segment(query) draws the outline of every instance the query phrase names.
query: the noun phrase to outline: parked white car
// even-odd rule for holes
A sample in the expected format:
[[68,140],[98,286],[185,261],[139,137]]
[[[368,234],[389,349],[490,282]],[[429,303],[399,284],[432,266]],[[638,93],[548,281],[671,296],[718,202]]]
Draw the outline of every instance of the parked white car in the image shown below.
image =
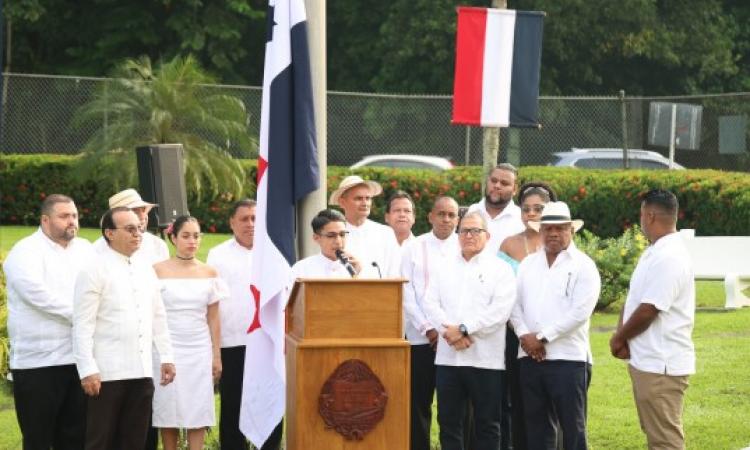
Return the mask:
[[[602,169],[623,169],[623,153],[622,149],[610,148],[573,148],[568,152],[562,152],[554,153],[555,158],[549,165],[555,166]],[[628,149],[629,168],[636,169],[656,170],[657,169],[669,169],[669,159],[656,152],[637,149]],[[676,163],[674,163],[674,169],[684,169],[686,168]]]
[[454,167],[453,163],[449,160],[445,158],[436,156],[410,155],[404,154],[391,154],[389,155],[373,155],[367,156],[358,162],[349,167],[351,170],[366,167],[381,167],[402,168],[429,169],[439,171],[448,170]]

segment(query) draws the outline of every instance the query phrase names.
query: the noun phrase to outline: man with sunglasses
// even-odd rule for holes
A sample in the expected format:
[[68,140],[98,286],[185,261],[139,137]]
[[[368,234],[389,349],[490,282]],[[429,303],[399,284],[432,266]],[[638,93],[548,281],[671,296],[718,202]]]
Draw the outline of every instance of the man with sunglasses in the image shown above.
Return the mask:
[[[349,233],[346,229],[346,219],[342,214],[334,210],[326,209],[319,212],[312,220],[313,238],[320,248],[320,253],[303,259],[294,264],[292,268],[292,284],[296,278],[349,278],[357,276],[362,270],[359,260],[353,255],[345,250],[346,240]],[[346,264],[350,264],[354,274],[350,274]]]
[[127,207],[118,207],[107,211],[101,219],[101,233],[108,247],[96,255],[77,277],[74,294],[73,332],[74,354],[81,385],[88,397],[85,450],[140,449],[144,446],[151,416],[154,387],[152,377],[152,346],[156,348],[160,369],[160,383],[165,386],[174,380],[175,374],[171,343],[157,277],[151,265],[133,256],[141,246],[143,233],[138,216]]
[[[144,260],[152,265],[165,260],[169,258],[169,252],[166,244],[163,240],[147,231],[149,216],[149,212],[158,205],[144,201],[135,189],[129,188],[112,195],[109,199],[108,203],[110,209],[120,207],[124,207],[129,209],[135,213],[138,219],[140,229],[143,232],[141,245],[134,255],[135,258]],[[101,237],[94,242],[94,247],[97,252],[105,250],[108,246],[103,237]],[[156,450],[156,441],[154,441],[146,448]]]
[[442,262],[425,295],[424,307],[430,322],[436,326],[441,337],[438,341],[436,359],[436,382],[441,449],[445,450],[464,449],[465,411],[469,400],[473,408],[475,432],[475,449],[499,449],[501,435],[502,403],[505,390],[505,368],[504,353],[506,324],[514,304],[516,292],[514,274],[508,264],[498,264],[494,253],[483,252],[490,238],[486,222],[479,212],[469,212],[458,223],[458,240],[460,251]]

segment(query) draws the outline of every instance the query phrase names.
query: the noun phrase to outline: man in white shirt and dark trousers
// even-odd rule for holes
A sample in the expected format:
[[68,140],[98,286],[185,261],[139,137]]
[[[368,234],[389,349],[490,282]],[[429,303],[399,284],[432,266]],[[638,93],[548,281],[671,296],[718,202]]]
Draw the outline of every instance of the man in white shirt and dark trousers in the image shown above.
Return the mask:
[[13,392],[17,418],[23,438],[23,448],[27,450],[81,450],[84,445],[86,417],[86,399],[80,384],[73,354],[72,324],[73,320],[73,296],[75,280],[83,265],[89,262],[94,253],[89,242],[76,236],[79,229],[77,209],[72,198],[59,194],[46,196],[41,206],[40,227],[35,233],[17,242],[9,252],[3,266],[7,282],[8,331],[10,343],[10,366],[13,377]]
[[101,252],[79,273],[75,286],[73,332],[75,360],[83,389],[88,396],[85,450],[139,449],[144,446],[152,409],[154,386],[152,366],[152,346],[156,348],[160,365],[161,385],[173,382],[175,371],[171,343],[157,277],[151,265],[132,257],[142,242],[142,232],[138,218],[129,208],[121,207],[108,210],[101,219],[102,234],[109,248]]
[[541,233],[543,250],[527,256],[520,264],[517,275],[518,295],[511,322],[519,337],[520,375],[528,448],[532,450],[555,448],[557,436],[553,423],[558,422],[562,431],[563,448],[567,450],[586,450],[587,391],[590,380],[591,354],[589,340],[589,320],[598,300],[600,291],[600,276],[593,260],[576,248],[572,240],[574,232],[582,227],[583,221],[571,220],[569,208],[563,201],[546,203],[539,222],[528,222],[530,226]]
[[435,351],[439,337],[436,327],[427,318],[424,305],[424,296],[430,284],[436,282],[439,267],[459,253],[458,238],[455,230],[458,220],[458,205],[454,199],[445,196],[437,197],[428,217],[432,230],[415,238],[404,246],[401,269],[402,277],[410,281],[404,285],[403,305],[405,314],[406,336],[411,345],[411,450],[430,450],[430,431],[432,419],[432,406],[435,390]]
[[682,421],[683,397],[688,385],[688,377],[695,372],[695,351],[691,336],[694,325],[695,297],[694,277],[689,255],[676,227],[679,205],[674,193],[663,190],[652,190],[643,197],[640,214],[641,229],[651,244],[641,256],[631,278],[629,292],[617,329],[610,342],[611,352],[617,358],[630,359],[628,367],[641,426],[646,435],[649,449],[685,449],[685,442]]
[[347,248],[352,254],[357,256],[362,266],[361,276],[365,278],[392,278],[400,276],[401,251],[394,233],[390,227],[368,219],[371,211],[373,197],[382,194],[382,187],[374,181],[367,181],[356,175],[352,175],[343,179],[338,188],[330,195],[329,204],[341,206],[347,221],[346,226],[348,232],[347,241]]
[[[134,253],[133,258],[142,260],[146,262],[150,265],[169,259],[170,255],[166,244],[164,240],[148,232],[149,213],[155,207],[159,205],[144,201],[135,189],[128,188],[111,196],[108,201],[109,208],[126,207],[135,213],[139,220],[140,228],[143,233],[141,245],[138,250]],[[156,450],[158,446],[158,430],[151,426],[151,422],[149,422],[149,429],[145,445],[143,450]],[[97,252],[107,251],[108,245],[103,236],[94,241],[94,247]]]
[[[256,201],[249,199],[243,199],[234,204],[230,214],[229,223],[233,237],[211,249],[208,254],[207,263],[216,269],[219,275],[227,284],[230,290],[230,297],[220,303],[222,376],[219,382],[219,391],[221,399],[219,438],[221,448],[241,450],[249,449],[247,441],[239,426],[245,358],[247,331],[255,312],[250,283],[256,214]],[[262,450],[278,449],[281,441],[283,426],[281,422],[269,437],[264,445]]]
[[445,261],[428,287],[424,305],[429,321],[437,326],[442,339],[438,340],[436,359],[436,381],[441,450],[464,450],[464,416],[467,400],[471,401],[474,413],[476,441],[474,448],[478,450],[495,450],[500,446],[502,410],[502,401],[505,394],[504,363],[505,328],[515,300],[515,284],[513,271],[508,264],[499,264],[495,255],[482,251],[490,238],[485,221],[479,213],[467,213],[458,224],[458,238],[460,251]]

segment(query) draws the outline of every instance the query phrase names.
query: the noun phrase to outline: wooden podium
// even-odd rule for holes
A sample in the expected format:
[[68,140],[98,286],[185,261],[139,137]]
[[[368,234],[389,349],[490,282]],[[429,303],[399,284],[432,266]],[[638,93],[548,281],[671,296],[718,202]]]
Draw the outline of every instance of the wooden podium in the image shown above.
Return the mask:
[[410,346],[403,336],[402,293],[404,280],[300,279],[295,283],[287,309],[286,359],[287,381],[286,422],[286,449],[291,450],[339,450],[374,449],[405,450],[409,448],[410,380]]

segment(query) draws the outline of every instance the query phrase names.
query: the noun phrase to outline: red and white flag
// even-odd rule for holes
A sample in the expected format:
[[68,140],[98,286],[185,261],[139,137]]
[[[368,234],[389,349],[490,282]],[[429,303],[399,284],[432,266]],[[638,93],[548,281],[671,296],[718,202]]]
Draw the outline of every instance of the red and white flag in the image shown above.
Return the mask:
[[295,261],[296,203],[319,186],[310,65],[306,20],[303,0],[271,0],[268,9],[269,26],[265,57],[257,183],[257,200],[251,286],[256,308],[252,323],[248,329],[240,419],[240,429],[257,448],[261,447],[285,415],[284,313],[286,289],[292,265]]
[[539,86],[544,13],[470,7],[458,7],[458,16],[452,124],[501,127],[537,127]]

